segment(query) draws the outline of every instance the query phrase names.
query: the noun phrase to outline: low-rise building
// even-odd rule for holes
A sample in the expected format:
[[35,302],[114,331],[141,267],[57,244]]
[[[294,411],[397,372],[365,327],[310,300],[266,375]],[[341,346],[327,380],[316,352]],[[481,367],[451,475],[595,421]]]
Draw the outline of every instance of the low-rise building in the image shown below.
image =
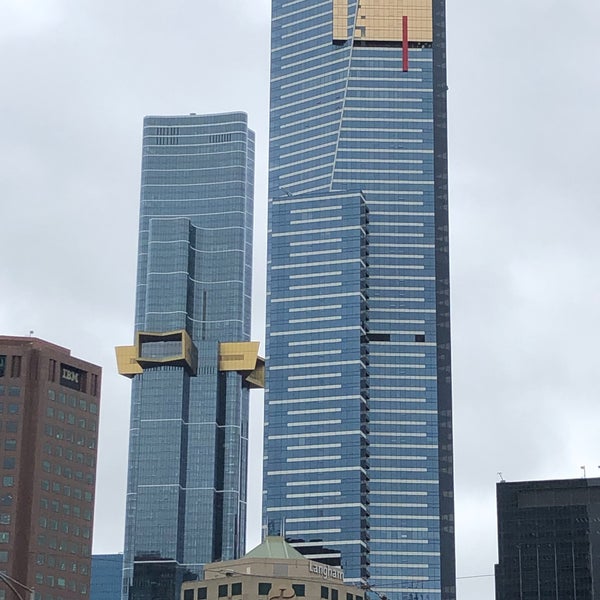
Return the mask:
[[343,569],[307,559],[290,545],[281,537],[267,537],[259,546],[249,552],[242,559],[212,563],[205,566],[203,580],[183,583],[180,600],[290,600],[296,598],[310,600],[364,600],[365,591],[355,586],[345,584]]

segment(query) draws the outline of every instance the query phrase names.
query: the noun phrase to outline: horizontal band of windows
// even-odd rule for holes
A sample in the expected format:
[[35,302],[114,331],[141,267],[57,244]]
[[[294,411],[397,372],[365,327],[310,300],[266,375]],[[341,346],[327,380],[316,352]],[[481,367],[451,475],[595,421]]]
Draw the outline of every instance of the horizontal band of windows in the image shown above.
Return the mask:
[[[288,237],[300,235],[319,234],[334,232],[345,231],[362,230],[362,228],[359,224],[354,226],[330,227],[299,231],[293,231],[277,233],[273,233],[272,237],[276,238],[281,237]],[[298,266],[307,266],[304,262],[302,265],[295,265]],[[355,262],[353,261],[341,261],[344,262]],[[335,262],[330,264],[336,264]],[[319,262],[314,264],[320,264]],[[327,263],[321,263],[324,264],[329,264]]]
[[[324,148],[335,146],[335,141],[326,143],[317,145],[318,146],[312,146],[309,148],[303,147],[299,150],[292,152],[286,153],[279,155],[279,159],[281,160],[292,157],[297,155],[308,154],[306,161],[315,159],[315,152]],[[329,153],[325,153],[324,152],[325,156],[329,156]],[[306,162],[304,161],[297,161],[300,162]]]
[[[425,415],[423,414],[432,415],[437,415],[437,411],[433,409],[430,410],[426,409],[391,409],[387,408],[383,409],[379,409],[372,407],[370,411],[371,415],[383,414],[387,416],[391,414],[406,414]],[[376,420],[378,419],[375,417],[373,418]]]
[[389,438],[398,437],[417,437],[422,438],[427,437],[427,434],[423,432],[371,432],[370,435],[372,437],[391,437]]
[[[406,449],[434,449],[438,448],[438,444],[383,444],[371,443],[369,447],[376,448],[383,448]],[[380,481],[385,481],[384,479]]]
[[[337,271],[333,271],[313,272],[298,274],[291,274],[288,278],[293,279],[313,278],[320,277],[337,276],[342,275],[343,271],[339,270]],[[307,307],[306,309],[302,308],[294,309],[290,309],[290,312],[297,312],[301,310],[321,310],[321,307]],[[341,308],[341,305],[330,305],[324,308],[329,308],[334,307]]]
[[342,419],[328,419],[330,420],[309,421],[299,422],[295,422],[287,423],[287,428],[300,427],[323,426],[332,425],[337,425],[342,423]]
[[[341,443],[333,443],[331,444],[321,444],[307,445],[287,446],[286,449],[288,451],[298,451],[323,449],[336,448],[341,448]],[[289,483],[285,485],[300,485],[295,483]]]
[[[324,75],[332,76],[338,72],[346,72],[348,60],[344,57],[337,57],[333,60],[328,62],[310,66],[310,67],[283,74],[279,76],[270,78],[272,88],[276,82],[281,82],[292,79],[292,83],[282,83],[278,86],[282,90],[302,83],[304,84],[318,78],[323,78]],[[315,74],[311,77],[302,77],[303,74]],[[337,69],[333,68],[337,65],[341,67]],[[279,110],[283,107],[277,106],[276,109]],[[311,39],[317,39],[323,36],[319,36]],[[294,32],[294,36],[301,32]],[[282,37],[289,37],[290,34]],[[321,24],[316,27],[321,27]]]
[[316,461],[320,462],[323,461],[334,461],[341,460],[341,455],[334,455],[324,456],[318,455],[320,456],[300,457],[295,457],[287,458],[286,461],[288,463],[292,463],[309,462],[313,463]]
[[[370,554],[373,555],[396,556],[410,556],[414,555],[419,556],[440,556],[440,552],[436,551],[371,551]],[[414,589],[407,589],[406,592],[414,592]]]
[[[279,126],[280,137],[295,136],[324,127],[337,128],[341,112],[341,106],[328,112],[322,113],[315,113],[315,107],[311,104],[308,108],[296,111],[297,115],[308,111],[309,117],[281,124]],[[270,173],[276,172],[282,167],[288,168],[298,163],[289,162],[279,168],[276,164],[268,169]],[[326,164],[333,163],[333,160],[327,161],[324,159],[331,156],[331,153],[324,153],[318,158],[322,158],[321,164]],[[333,101],[319,106],[319,108],[331,105],[341,105],[341,100],[337,99]],[[313,154],[312,161],[317,161],[317,157]],[[314,124],[309,128],[304,124],[310,124]],[[282,115],[281,120],[286,117]],[[297,161],[301,163],[307,161]],[[288,130],[287,134],[284,130]],[[329,96],[333,94],[326,94]]]
[[[329,178],[330,170],[325,164],[321,169],[323,172],[319,174],[309,178],[302,178],[302,183],[305,184],[311,182]],[[280,179],[291,178],[296,178],[300,175],[296,173],[290,173],[279,176]],[[293,185],[297,182],[287,182],[286,185]],[[308,172],[315,172],[315,168],[305,171]],[[322,220],[317,220],[314,222],[318,222]]]
[[[412,386],[403,386],[399,387],[395,386],[380,386],[375,389],[380,390],[405,391],[425,392],[428,389],[424,387]],[[402,398],[402,402],[426,402],[426,399],[412,398]],[[381,401],[389,402],[389,399],[385,399]],[[376,401],[378,399],[373,399]]]
[[[359,545],[365,548],[367,548],[366,542],[359,540],[328,540],[327,545],[331,547],[336,547],[342,545]],[[310,547],[315,545],[315,541],[310,541],[308,542],[294,543],[294,547]],[[324,558],[335,557],[335,554],[328,554],[321,556]],[[349,580],[344,579],[345,584]]]
[[[307,334],[312,333],[334,332],[337,331],[347,331],[360,330],[361,328],[359,324],[355,326],[338,327],[326,328],[299,330],[292,331],[272,332],[270,337],[285,336],[290,336]],[[285,367],[271,367],[271,371],[272,370]]]
[[[304,193],[302,198],[289,197],[273,199],[272,202],[275,205],[288,205],[293,204],[306,205],[312,202],[319,206],[323,201],[323,197],[319,196],[315,197],[307,197]],[[327,193],[327,198],[329,201],[338,200],[344,201],[349,197],[355,197],[359,192],[332,192],[328,190]]]
[[[297,506],[267,507],[267,512],[276,512],[299,511],[304,510],[308,511],[312,509],[318,510],[319,509],[328,509],[351,508],[365,508],[364,504],[360,503],[336,503],[334,504],[324,504]],[[312,472],[320,472],[321,470],[316,469]],[[328,542],[328,545],[333,546],[333,542]],[[337,470],[344,470],[341,468]],[[288,472],[282,472],[283,474]]]
[[[329,90],[321,95],[325,96],[334,91],[340,94],[343,90],[345,85],[345,79],[343,75],[343,71],[338,71],[338,77],[330,79],[327,84],[317,84],[309,86],[301,86],[293,91],[289,91],[284,94],[280,94],[279,98],[282,102],[296,96],[300,96],[299,100],[295,100],[284,106],[293,106],[293,105],[306,100],[308,94],[312,91],[318,90],[322,93],[325,89]],[[279,112],[282,107],[278,106],[272,112]],[[287,89],[294,86],[286,86]],[[314,100],[315,96],[310,98]]]
[[[283,168],[289,169],[287,168],[297,167],[300,165],[307,163],[314,163],[318,161],[318,166],[329,165],[333,165],[335,153],[334,151],[324,153],[318,158],[314,157],[314,152],[311,148],[309,155],[302,159],[292,162],[286,161],[285,166],[277,165],[269,168],[269,173],[275,173],[279,171]],[[329,143],[322,146],[334,148],[333,143]],[[300,153],[306,154],[310,150],[305,149]],[[294,170],[296,175],[298,172]]]
[[232,284],[244,284],[243,280],[239,279],[233,279],[212,281],[204,280],[197,280],[189,276],[189,271],[174,271],[164,272],[150,271],[146,273],[148,277],[153,276],[164,276],[181,275],[185,275],[189,281],[198,284],[207,285]]
[[319,409],[297,410],[293,410],[287,411],[288,416],[289,415],[314,414],[330,413],[337,412],[341,412],[341,408],[327,408]]
[[394,472],[417,473],[425,473],[429,471],[429,469],[422,467],[370,467],[370,472],[374,472],[378,471],[383,472]]
[[357,400],[361,397],[357,394],[358,395],[340,396],[328,396],[324,395],[313,398],[293,399],[277,400],[268,400],[266,405],[280,405],[295,404],[302,405],[306,403],[324,402],[328,402],[342,400]]
[[[377,506],[389,507],[410,508],[427,508],[430,506],[426,503],[383,503],[371,502],[370,505],[374,507]],[[426,544],[429,542],[426,540],[413,540],[409,539],[395,540],[379,539],[371,538],[372,542],[388,543],[415,544]]]
[[[436,312],[436,309],[417,308],[389,308],[381,307],[377,306],[378,298],[373,298],[371,303],[370,308],[372,312],[389,312],[397,314],[416,314],[414,313],[421,314],[421,313],[432,314]],[[411,356],[411,354],[403,354],[406,356]],[[377,354],[378,355],[386,355],[385,353]],[[390,356],[394,356],[394,354],[387,354]],[[421,354],[423,355],[418,356],[425,356],[425,354]]]
[[[337,521],[341,520],[341,515],[330,515],[332,516],[312,517],[294,517],[285,519],[286,523],[300,523],[305,522],[307,523],[325,521]],[[337,483],[342,483],[339,479]]]
[[[310,6],[311,10],[308,17],[301,19],[296,18],[288,23],[281,24],[280,28],[284,29],[288,27],[292,27],[301,23],[312,21],[316,19],[321,17],[321,14],[316,11],[317,8],[328,6],[328,2],[323,2],[319,4],[315,4]],[[307,11],[306,10],[299,10],[291,12],[286,12],[285,16],[289,17],[293,15],[299,14]],[[289,6],[290,4],[289,2],[283,6]],[[273,19],[274,23],[277,20]]]
[[[342,248],[333,248],[331,249],[324,249],[311,251],[297,252],[289,254],[290,258],[297,257],[306,256],[310,256],[328,254],[337,254],[342,253]],[[299,223],[303,223],[322,222],[322,219],[316,219],[308,221],[291,222],[290,224]],[[333,219],[327,219],[330,220],[341,220],[341,217],[337,218]]]
[[340,533],[343,531],[339,528],[332,528],[330,529],[316,529],[298,530],[294,530],[290,531],[286,530],[286,535],[304,535],[313,534],[336,533]]
[[[365,186],[371,184],[381,184],[382,180],[371,179],[371,180],[352,178],[347,179],[343,178],[335,177],[333,183],[348,183],[356,185],[360,181],[361,185]],[[394,180],[393,184],[397,186],[400,185],[434,185],[434,181],[430,180]]]
[[[407,291],[424,292],[426,288],[422,287],[409,286],[411,287],[403,286],[369,286],[369,290],[376,290],[399,291]],[[425,299],[415,298],[401,298],[402,301],[425,301]],[[398,297],[394,300],[398,302]],[[397,278],[400,279],[400,277]]]
[[[318,135],[314,135],[308,138],[298,138],[297,134],[293,132],[271,138],[271,140],[275,140],[292,137],[292,141],[279,145],[279,149],[288,148],[294,146],[299,146],[304,150],[306,150],[306,144],[313,141],[327,137],[331,137],[331,143],[336,143],[339,131],[336,129]],[[307,190],[303,190],[303,194],[307,192]],[[326,190],[329,191],[329,186]],[[316,128],[309,128],[312,130]],[[319,128],[322,126],[316,127]]]
[[[301,433],[279,434],[266,436],[268,440],[289,439],[297,439],[305,437],[307,438],[326,437],[331,437],[331,432],[322,431],[322,432],[305,433],[299,432]],[[366,436],[359,430],[350,430],[342,431],[336,430],[335,434],[336,437],[346,435],[359,435],[362,437]],[[353,468],[349,470],[355,470]]]
[[[309,46],[310,42],[317,40],[325,40],[323,33],[309,37],[307,37],[293,41],[284,45],[280,45],[274,46],[272,50],[272,54],[276,52],[281,52],[288,49],[296,47],[300,47],[304,48]],[[331,44],[330,39],[328,39],[329,45]]]
[[287,389],[288,392],[306,392],[314,390],[338,390],[343,387],[340,385],[304,385]]
[[[334,121],[327,121],[324,123],[318,123],[310,127],[305,127],[302,129],[302,133],[306,135],[310,131],[314,132],[325,129],[325,131],[318,136],[313,136],[318,138],[327,135],[338,135],[338,124]],[[279,144],[279,148],[286,148],[289,146],[302,143],[306,144],[308,140],[297,136],[300,132],[296,131],[287,131],[289,132],[273,136],[270,140],[277,141],[287,139],[292,139],[293,141],[286,144]],[[270,173],[272,174],[284,168],[287,165],[281,165],[270,169]]]
[[226,182],[222,181],[206,182],[184,183],[177,183],[173,182],[169,183],[142,183],[140,187],[143,189],[160,188],[183,188],[196,187],[200,188],[211,187],[215,187],[222,186],[226,183],[231,186],[231,184],[240,184],[240,186],[247,184],[247,181],[243,179],[237,180],[238,179],[227,178]]
[[[299,312],[306,312],[318,310],[336,310],[343,307],[341,304],[323,304],[316,306],[309,306],[297,308],[289,308],[288,312],[294,313]],[[300,275],[290,275],[290,279],[299,279],[302,277],[334,277],[342,274],[342,271],[329,271],[322,273],[308,273]]]
[[[440,519],[439,515],[407,515],[399,514],[396,512],[393,514],[383,514],[371,515],[371,520],[381,520],[385,521],[392,520],[404,520],[427,521],[439,521]],[[384,526],[383,529],[387,529]]]
[[329,350],[327,351],[302,352],[294,353],[290,353],[286,356],[289,358],[296,358],[312,356],[322,356],[342,354],[342,350]]
[[[301,346],[317,344],[340,343],[342,342],[342,338],[329,338],[331,339],[314,340],[292,341],[288,342],[288,346],[292,347],[293,346]],[[304,309],[290,309],[290,313],[293,310],[306,310]],[[337,305],[335,306],[341,308],[341,305]]]
[[336,385],[332,385],[310,386],[305,386],[291,387],[287,388],[287,392],[301,392],[314,390],[337,389],[341,389],[343,385],[340,384]]
[[334,206],[329,206],[321,207],[317,206],[309,208],[301,209],[292,209],[289,214],[296,214],[314,212],[320,212],[334,210],[342,210],[342,205],[336,205]]
[[296,290],[317,289],[330,288],[334,287],[338,287],[342,286],[342,282],[327,282],[315,284],[310,284],[289,286],[289,290]]
[[[278,126],[280,130],[284,129],[308,122],[313,122],[318,119],[341,114],[341,106],[342,102],[340,98],[335,96],[336,91],[332,90],[319,96],[321,98],[333,97],[333,101],[318,103],[315,107],[315,101],[317,98],[304,99],[290,104],[277,107],[277,112],[281,112]],[[287,124],[285,121],[291,119],[295,116],[309,114],[310,117],[303,119],[293,120]],[[340,107],[335,110],[331,110],[325,113],[315,112],[316,106],[319,111],[332,106]],[[294,111],[286,110],[295,105],[306,105],[305,107]]]
[[[405,324],[415,324],[424,325],[427,321],[419,319],[418,320],[412,319],[414,320],[406,319],[370,319],[368,323],[382,323]],[[419,365],[419,368],[424,368],[424,365]]]
[[[379,398],[374,401],[377,402],[402,402],[402,404],[415,403],[424,404],[428,401],[424,398]],[[393,391],[402,390],[402,388],[394,387],[379,387],[378,390],[391,390]],[[373,399],[370,400],[373,402]]]
[[[358,359],[356,360],[352,360],[308,363],[285,365],[278,365],[270,368],[271,371],[280,370],[286,370],[304,368],[309,368],[324,367],[346,365],[354,364],[358,365],[362,362]],[[293,376],[287,378],[290,380],[309,378],[333,376],[338,377],[342,375],[339,372],[334,374],[320,374],[308,376]],[[343,328],[338,328],[339,330]]]
[[294,5],[299,4],[303,7],[299,9],[292,11],[287,10],[282,14],[278,16],[273,16],[272,22],[275,22],[283,18],[288,18],[301,13],[308,11],[308,10],[313,11],[313,8],[318,8],[322,6],[328,6],[330,2],[324,2],[320,4],[314,5],[316,6],[304,4],[304,0],[294,0],[282,4],[282,8],[287,8]]
[[[427,354],[423,353],[398,352],[395,353],[377,352],[370,352],[370,356],[385,357],[406,357],[425,358]],[[409,312],[405,310],[389,309],[390,312]],[[380,310],[385,310],[383,309],[377,309]],[[415,311],[420,312],[422,311]],[[416,312],[412,311],[410,312]]]
[[[372,378],[383,379],[404,380],[422,380],[437,381],[438,378],[437,375],[395,375],[391,376],[391,375],[387,377],[371,376]],[[377,389],[389,389],[391,388],[385,387],[378,387]],[[406,332],[402,332],[400,333],[410,334],[415,333],[408,331]]]
[[[377,568],[383,568],[406,569],[429,569],[431,565],[423,563],[383,563],[377,562]],[[380,589],[378,585],[377,589]]]
[[[324,24],[320,21],[315,24],[309,27],[305,27],[297,30],[295,29],[291,32],[286,34],[282,34],[281,37],[282,40],[289,38],[294,38],[308,34],[310,32],[323,31]],[[310,19],[311,21],[315,20],[317,16],[316,15]],[[324,37],[325,33],[324,31],[319,37]]]

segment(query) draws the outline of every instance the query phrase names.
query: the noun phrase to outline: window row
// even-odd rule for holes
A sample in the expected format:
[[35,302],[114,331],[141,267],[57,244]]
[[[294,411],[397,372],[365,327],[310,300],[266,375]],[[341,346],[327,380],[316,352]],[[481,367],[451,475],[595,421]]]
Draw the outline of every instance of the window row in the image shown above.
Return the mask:
[[75,443],[80,446],[84,446],[90,449],[96,449],[96,437],[92,436],[86,437],[80,433],[76,435],[74,430],[68,429],[64,429],[47,424],[44,427],[44,431],[47,436],[60,440],[65,440],[69,442]]
[[[61,484],[57,482],[52,482],[52,484],[47,480],[41,480],[41,487],[43,491],[49,491],[51,486],[53,492],[62,494],[67,497],[72,497],[78,500],[84,499],[90,503],[92,499],[92,495],[89,491],[84,493],[80,488],[75,487],[71,488],[70,486],[66,485],[61,486]],[[48,507],[43,505],[44,498],[41,499],[42,508],[46,508]],[[91,511],[87,511],[91,514]]]
[[9,395],[7,396],[15,397],[19,397],[21,393],[21,388],[17,386],[9,386],[7,387],[3,385],[0,385],[0,396]]
[[48,390],[48,396],[49,400],[65,405],[67,405],[73,408],[78,408],[83,411],[88,411],[92,414],[98,414],[98,405],[93,402],[89,402],[84,399],[69,395],[69,396],[62,392],[57,392],[53,390]]
[[91,557],[90,545],[84,543],[80,544],[75,542],[72,542],[51,536],[47,536],[44,534],[37,535],[37,542],[39,547],[47,547],[53,550],[59,550],[62,552],[69,553],[73,555],[78,555],[87,558]]

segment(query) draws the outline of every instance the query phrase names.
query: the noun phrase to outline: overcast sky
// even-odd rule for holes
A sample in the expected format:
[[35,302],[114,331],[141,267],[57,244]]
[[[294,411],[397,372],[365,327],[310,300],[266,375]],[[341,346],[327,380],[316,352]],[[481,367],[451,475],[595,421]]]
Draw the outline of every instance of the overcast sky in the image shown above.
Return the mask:
[[[452,313],[455,428],[458,600],[492,600],[496,552],[495,485],[500,471],[506,480],[579,477],[585,464],[588,476],[600,476],[598,356],[596,341],[600,336],[600,198],[598,141],[600,137],[599,2],[595,0],[449,1],[448,40]],[[255,338],[263,340],[270,0],[125,0],[0,0],[0,249],[0,334],[33,335],[71,348],[75,355],[104,366],[94,542],[94,552],[122,552],[130,382],[116,375],[113,346],[132,341],[142,122],[143,115],[246,111],[257,134],[255,297]],[[253,396],[253,417],[249,547],[260,541],[260,460],[262,399]]]

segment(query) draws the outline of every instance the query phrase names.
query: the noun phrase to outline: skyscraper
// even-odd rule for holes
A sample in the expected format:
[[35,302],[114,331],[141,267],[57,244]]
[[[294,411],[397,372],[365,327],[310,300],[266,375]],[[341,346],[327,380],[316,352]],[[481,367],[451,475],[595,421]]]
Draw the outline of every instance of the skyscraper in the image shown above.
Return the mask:
[[249,388],[261,385],[262,364],[257,355],[259,343],[249,342],[253,212],[254,136],[243,113],[215,115],[159,116],[146,117],[144,124],[135,336],[135,345],[116,349],[120,372],[133,378],[124,564],[123,596],[133,599],[177,597],[182,580],[197,577],[204,563],[238,557],[244,552],[246,517],[246,476]]
[[35,590],[32,600],[73,600],[89,598],[98,425],[101,377],[101,368],[71,355],[70,350],[36,338],[0,336],[0,573],[9,575],[0,577],[0,600],[17,600],[27,595],[26,587]]
[[445,33],[445,0],[272,0],[272,23],[267,330],[267,380],[265,418],[265,518],[273,534],[285,529],[285,536],[314,557],[322,549],[337,550],[346,577],[395,599],[455,599],[448,249]]
[[600,598],[600,533],[596,527],[600,519],[600,478],[589,479],[581,478],[566,480],[503,482],[497,484],[498,542],[498,563],[495,570],[496,584],[496,600],[532,600],[542,598],[566,600],[592,600]]

